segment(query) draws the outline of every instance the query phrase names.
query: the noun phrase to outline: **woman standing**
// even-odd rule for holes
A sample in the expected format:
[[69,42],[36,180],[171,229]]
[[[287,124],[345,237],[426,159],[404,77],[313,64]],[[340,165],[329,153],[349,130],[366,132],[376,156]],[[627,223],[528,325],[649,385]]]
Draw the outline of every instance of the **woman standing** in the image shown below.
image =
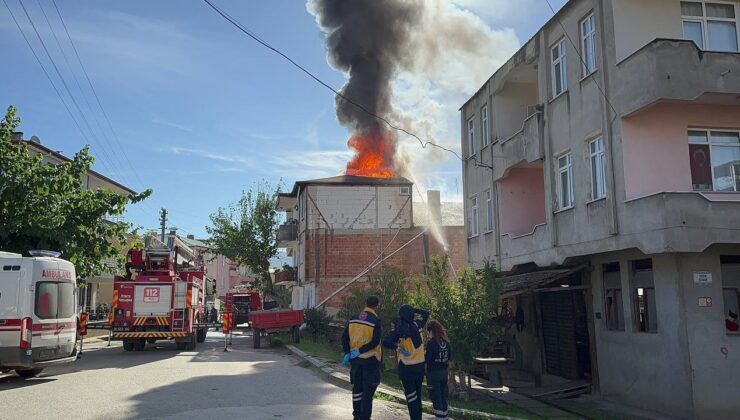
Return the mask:
[[429,336],[429,341],[426,346],[425,357],[428,393],[433,404],[434,413],[436,419],[448,419],[448,364],[451,357],[451,347],[448,341],[446,329],[437,320],[431,320],[427,326],[427,332]]

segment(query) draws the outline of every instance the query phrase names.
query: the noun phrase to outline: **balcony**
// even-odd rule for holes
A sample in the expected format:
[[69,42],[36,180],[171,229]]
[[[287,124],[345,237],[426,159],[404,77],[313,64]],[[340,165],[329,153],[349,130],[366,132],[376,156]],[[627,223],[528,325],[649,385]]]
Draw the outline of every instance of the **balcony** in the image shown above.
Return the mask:
[[277,237],[277,246],[283,248],[290,248],[295,247],[298,237],[298,223],[294,220],[283,224],[279,226]]
[[740,91],[740,53],[700,51],[693,41],[661,39],[656,39],[639,50],[618,64],[618,72],[613,84],[618,89],[613,89],[613,103],[622,116],[627,116],[659,101],[696,101],[709,104],[738,104],[736,97]]
[[524,121],[522,129],[510,137],[493,145],[493,152],[494,180],[497,181],[504,177],[509,169],[523,162],[529,163],[533,163],[544,158],[544,119],[541,110],[537,107],[533,107],[530,114]]

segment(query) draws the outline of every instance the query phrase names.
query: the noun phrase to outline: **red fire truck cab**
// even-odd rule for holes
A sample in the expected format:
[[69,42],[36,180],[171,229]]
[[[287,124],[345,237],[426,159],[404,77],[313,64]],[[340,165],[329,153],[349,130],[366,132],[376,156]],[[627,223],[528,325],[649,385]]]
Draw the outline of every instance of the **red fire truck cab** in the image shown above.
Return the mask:
[[231,312],[234,317],[234,325],[244,324],[249,322],[249,313],[252,311],[262,310],[262,304],[259,292],[255,291],[229,291],[226,295],[224,311]]
[[197,344],[205,341],[207,331],[207,327],[199,325],[207,320],[204,305],[204,271],[186,268],[192,260],[192,252],[182,245],[173,245],[171,249],[159,242],[160,246],[147,246],[145,250],[131,249],[128,253],[126,267],[126,276],[115,276],[111,319],[112,339],[123,341],[124,351],[143,350],[147,342],[151,344],[159,340],[174,340],[178,350],[194,350]]

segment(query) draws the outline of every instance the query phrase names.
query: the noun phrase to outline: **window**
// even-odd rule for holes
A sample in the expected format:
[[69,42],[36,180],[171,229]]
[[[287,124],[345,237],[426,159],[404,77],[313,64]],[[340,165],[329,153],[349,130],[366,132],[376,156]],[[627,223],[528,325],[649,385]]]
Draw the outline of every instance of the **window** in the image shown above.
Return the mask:
[[728,130],[711,130],[693,129],[688,131],[691,176],[694,191],[716,191],[735,192],[740,191],[740,131]]
[[580,22],[581,30],[581,42],[583,66],[582,70],[584,77],[589,75],[596,70],[596,43],[595,36],[596,32],[595,25],[595,17],[593,13]]
[[703,2],[697,1],[681,1],[681,8],[684,39],[691,40],[695,42],[699,48],[708,50],[738,52],[738,37],[735,5],[730,3]]
[[567,74],[566,51],[565,40],[563,39],[556,44],[552,49],[552,96],[555,97],[567,90]]
[[557,188],[558,202],[558,209],[563,210],[572,207],[574,203],[573,181],[572,166],[570,153],[557,157],[558,167],[558,184]]
[[472,118],[471,117],[468,121],[468,155],[471,156],[475,155],[474,124],[474,119]]
[[409,196],[410,194],[410,187],[408,186],[404,186],[400,187],[400,195],[403,196]]
[[605,172],[604,149],[603,138],[599,137],[589,143],[592,186],[592,199],[595,200],[606,196],[605,185]]
[[605,308],[606,325],[608,330],[617,331],[624,331],[623,299],[622,294],[620,265],[617,261],[613,263],[605,264],[602,266]]
[[740,334],[740,255],[721,255],[720,257],[723,298],[724,320],[726,332],[729,334]]
[[493,230],[493,212],[492,191],[487,189],[486,194],[486,207],[487,211],[486,212],[487,216],[486,223],[486,231],[489,232]]
[[479,218],[478,201],[478,197],[476,196],[471,198],[470,217],[470,236],[473,237],[479,235]]
[[68,318],[74,316],[75,312],[75,297],[74,299],[75,288],[74,284],[70,283],[54,282],[36,282],[35,305],[35,313],[39,319],[45,319]]
[[658,325],[652,265],[652,259],[632,261],[632,280],[633,294],[635,330],[641,332],[657,332]]
[[490,143],[489,133],[488,120],[488,116],[487,105],[484,105],[481,109],[481,121],[482,143],[482,147],[487,147]]

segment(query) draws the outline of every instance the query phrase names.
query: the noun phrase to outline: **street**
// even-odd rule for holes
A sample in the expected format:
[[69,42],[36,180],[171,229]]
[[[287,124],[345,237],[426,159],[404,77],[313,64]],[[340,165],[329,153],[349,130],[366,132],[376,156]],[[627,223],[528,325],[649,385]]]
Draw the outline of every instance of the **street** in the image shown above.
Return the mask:
[[[298,365],[298,361],[280,350],[264,349],[254,351],[250,337],[235,335],[229,352],[223,352],[223,337],[221,333],[210,331],[206,343],[200,344],[195,352],[177,351],[173,342],[160,342],[156,347],[149,344],[144,352],[124,352],[119,341],[107,349],[105,341],[86,340],[83,357],[73,363],[48,368],[37,378],[25,380],[13,374],[0,375],[0,419],[58,418],[91,419],[175,418],[190,417],[200,419],[244,418],[255,419],[351,419],[351,392],[325,382],[310,370]],[[407,417],[404,407],[376,400],[374,407],[374,419],[401,419]]]

